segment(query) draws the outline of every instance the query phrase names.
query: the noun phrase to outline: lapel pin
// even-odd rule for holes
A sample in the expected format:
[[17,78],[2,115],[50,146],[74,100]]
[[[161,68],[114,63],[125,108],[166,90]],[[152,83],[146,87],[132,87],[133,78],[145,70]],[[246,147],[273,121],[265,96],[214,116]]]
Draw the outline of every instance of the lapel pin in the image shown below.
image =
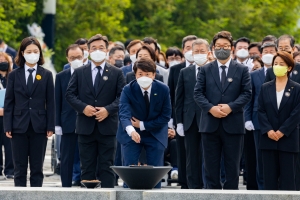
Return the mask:
[[105,76],[103,78],[104,81],[108,80],[108,78],[109,77]]
[[232,82],[234,80],[232,78],[228,78],[228,82]]
[[297,69],[296,71],[295,69],[293,72],[294,75],[297,75],[298,73]]
[[157,93],[154,93],[154,96],[157,96]]
[[285,92],[285,96],[288,97],[290,96],[290,93],[289,92]]
[[106,71],[108,71],[107,68]]
[[287,90],[290,91],[290,89]]
[[41,78],[41,75],[36,75],[36,79],[39,80],[41,80],[42,76]]

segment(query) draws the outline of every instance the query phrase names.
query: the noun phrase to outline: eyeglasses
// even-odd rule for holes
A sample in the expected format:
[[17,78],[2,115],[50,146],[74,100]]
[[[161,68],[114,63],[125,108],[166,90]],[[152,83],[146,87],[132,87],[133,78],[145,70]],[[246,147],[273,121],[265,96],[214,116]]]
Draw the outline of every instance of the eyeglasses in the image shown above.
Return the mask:
[[232,48],[231,47],[230,45],[220,46],[219,47],[218,45],[213,48],[217,50],[218,50],[222,48],[227,50]]
[[176,61],[180,61],[183,59],[180,57],[168,57],[167,61],[168,59],[168,62]]
[[80,60],[84,59],[83,58],[83,56],[78,56],[76,57],[70,57],[69,60],[73,61],[77,59]]

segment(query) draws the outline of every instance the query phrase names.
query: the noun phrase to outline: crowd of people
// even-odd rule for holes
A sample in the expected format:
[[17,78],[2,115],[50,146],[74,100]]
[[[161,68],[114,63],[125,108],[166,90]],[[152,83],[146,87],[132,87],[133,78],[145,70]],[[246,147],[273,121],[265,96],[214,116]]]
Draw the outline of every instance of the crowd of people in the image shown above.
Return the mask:
[[[264,37],[261,42],[251,42],[246,36],[234,40],[230,32],[222,30],[213,36],[211,42],[193,35],[184,36],[181,48],[171,46],[164,52],[157,41],[151,37],[129,40],[124,43],[109,41],[107,37],[97,33],[89,39],[80,38],[66,48],[66,64],[61,72],[54,77],[51,72],[43,68],[44,60],[40,44],[35,37],[25,37],[16,53],[0,39],[0,66],[1,90],[6,89],[3,108],[0,109],[1,143],[5,148],[5,157],[4,176],[14,179],[15,186],[26,186],[28,162],[30,167],[30,187],[41,187],[43,183],[43,168],[47,139],[54,134],[61,137],[60,148],[60,171],[62,187],[80,186],[80,180],[101,180],[101,188],[113,188],[117,183],[118,177],[109,166],[151,165],[156,166],[172,165],[169,177],[174,180],[184,189],[239,189],[239,175],[243,175],[243,182],[249,190],[300,190],[300,156],[299,152],[300,92],[300,47],[291,35],[283,35],[278,38],[271,35]],[[154,187],[161,188],[161,182]]]

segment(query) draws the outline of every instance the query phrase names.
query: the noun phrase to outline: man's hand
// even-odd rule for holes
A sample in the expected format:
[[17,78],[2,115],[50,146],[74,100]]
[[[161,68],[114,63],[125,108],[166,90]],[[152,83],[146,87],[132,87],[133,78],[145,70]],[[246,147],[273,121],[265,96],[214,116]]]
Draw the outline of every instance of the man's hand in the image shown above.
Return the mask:
[[140,135],[135,131],[133,131],[132,130],[131,135],[132,140],[136,142],[136,143],[140,143]]
[[136,128],[140,128],[140,120],[139,120],[134,117],[133,116],[131,120],[132,126],[134,126]]
[[11,132],[6,132],[6,136],[9,138],[12,138]]
[[282,138],[284,135],[281,131],[277,130],[276,133],[276,134],[278,138],[278,140]]
[[96,111],[97,111],[93,106],[87,105],[83,111],[83,112],[87,117],[91,117],[95,115]]
[[218,118],[222,118],[227,116],[227,114],[223,111],[222,111],[220,106],[213,106],[209,111],[214,117]]
[[103,121],[109,114],[107,110],[103,107],[96,107],[97,112],[95,114],[96,118],[95,119],[99,122]]
[[174,129],[170,129],[169,127],[168,132],[168,138],[173,139],[175,137],[175,133],[176,134]]
[[278,141],[279,139],[277,135],[274,131],[275,130],[271,130],[267,133],[269,138],[275,141]]
[[230,107],[229,108],[228,104],[218,104],[219,108],[220,106],[221,111],[227,114],[227,115],[231,113],[232,111]]
[[53,131],[47,131],[47,137],[49,138],[53,135]]

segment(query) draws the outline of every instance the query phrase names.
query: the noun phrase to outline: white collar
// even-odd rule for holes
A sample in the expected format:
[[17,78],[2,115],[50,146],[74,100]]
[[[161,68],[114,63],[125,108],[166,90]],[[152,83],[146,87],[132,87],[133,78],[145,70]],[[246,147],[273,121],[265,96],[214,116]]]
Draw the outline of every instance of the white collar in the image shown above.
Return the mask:
[[[92,72],[97,66],[94,64],[95,63],[91,61],[91,68]],[[104,69],[106,62],[105,61],[100,65],[102,70],[104,70]]]
[[3,52],[6,52],[8,45],[6,44],[4,44]]
[[152,83],[149,88],[146,90],[141,87],[140,86],[143,96],[144,94],[144,92],[147,91],[148,93],[148,95],[150,95],[152,86]]
[[89,61],[89,59],[85,59],[87,60],[84,62],[83,61],[83,65],[87,65]]
[[[232,59],[231,58],[224,64],[228,69],[230,64],[230,63]],[[218,61],[220,60],[217,60],[218,67],[224,66],[223,65],[223,64]]]
[[188,67],[192,64],[195,64],[193,63],[195,62],[191,63],[190,62],[186,60],[186,67]]
[[[25,64],[24,68],[25,66],[25,72],[29,70],[27,69],[33,69]],[[37,64],[32,68],[36,69],[34,70],[37,71]]]
[[74,71],[74,70],[70,65],[71,75],[72,75]]

